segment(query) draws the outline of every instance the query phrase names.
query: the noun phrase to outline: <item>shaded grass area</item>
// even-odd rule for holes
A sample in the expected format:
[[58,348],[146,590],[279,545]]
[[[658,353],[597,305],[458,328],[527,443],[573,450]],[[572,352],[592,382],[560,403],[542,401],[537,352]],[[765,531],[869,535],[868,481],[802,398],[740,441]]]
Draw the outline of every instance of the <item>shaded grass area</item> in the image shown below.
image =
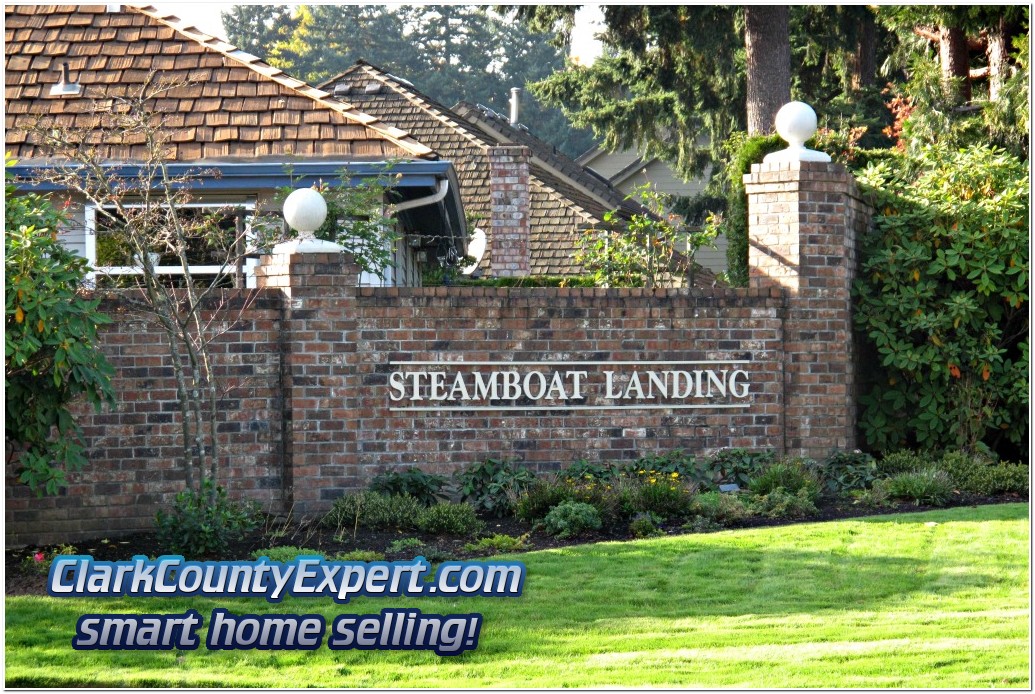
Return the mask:
[[[257,599],[58,599],[46,597],[6,598],[6,682],[8,686],[516,687],[609,686],[798,687],[1029,687],[1029,505],[1012,504],[840,521],[578,546],[519,555],[527,568],[525,594],[519,598],[411,598],[391,600],[359,599],[342,606],[325,599],[288,599],[276,606]],[[194,607],[207,619],[216,606],[238,613],[322,613],[329,624],[338,613],[376,613],[383,607],[409,607],[442,614],[480,612],[485,616],[478,649],[454,658],[417,651],[205,651],[169,652],[75,651],[69,646],[80,614],[105,612],[180,613]]]

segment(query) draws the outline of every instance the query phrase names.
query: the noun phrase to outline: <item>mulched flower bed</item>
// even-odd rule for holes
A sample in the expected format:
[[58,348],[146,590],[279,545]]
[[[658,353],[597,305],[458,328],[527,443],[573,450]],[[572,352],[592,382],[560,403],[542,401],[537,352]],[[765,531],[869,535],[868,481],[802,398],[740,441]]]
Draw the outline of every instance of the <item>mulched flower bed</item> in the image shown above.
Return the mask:
[[[293,546],[317,550],[329,556],[358,549],[382,552],[388,561],[412,559],[418,553],[433,561],[474,558],[487,555],[469,552],[463,548],[472,540],[465,538],[427,536],[417,532],[381,531],[359,528],[354,539],[350,531],[341,535],[316,523],[284,524],[271,519],[269,523],[233,545],[225,555],[203,558],[217,560],[248,560],[255,551],[276,546]],[[486,534],[528,535],[528,550],[537,550],[606,541],[621,541],[633,539],[626,528],[607,529],[586,534],[576,539],[557,539],[514,518],[486,519]],[[138,533],[129,535],[73,542],[80,554],[88,554],[101,561],[129,560],[135,555],[158,556],[171,553],[160,545],[154,533]],[[741,528],[785,525],[797,522],[820,522],[867,516],[933,510],[933,507],[905,503],[877,510],[841,500],[819,504],[819,514],[804,521],[752,517],[731,527]],[[6,549],[5,595],[46,595],[46,574],[33,569],[32,557],[35,553],[52,551],[54,546]],[[958,496],[942,508],[1028,501],[1027,497],[1014,494],[995,497]],[[390,552],[389,547],[394,541],[417,536],[425,546],[419,551]],[[680,523],[661,528],[669,535],[686,534]]]

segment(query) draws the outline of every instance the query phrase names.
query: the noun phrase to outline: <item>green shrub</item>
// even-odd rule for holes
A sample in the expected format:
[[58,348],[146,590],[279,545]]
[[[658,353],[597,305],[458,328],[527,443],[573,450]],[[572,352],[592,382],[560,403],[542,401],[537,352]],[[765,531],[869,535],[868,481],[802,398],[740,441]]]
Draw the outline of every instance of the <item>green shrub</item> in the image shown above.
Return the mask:
[[294,561],[298,556],[318,556],[324,559],[324,554],[317,550],[292,546],[280,546],[266,549],[253,551],[250,556],[252,560],[257,560],[261,557],[266,556],[271,562],[277,562],[286,563]]
[[919,471],[901,473],[889,478],[886,482],[888,495],[892,498],[901,500],[912,501],[918,505],[923,504],[935,506],[942,506],[951,498],[953,491],[953,484],[947,472],[933,468],[927,468]]
[[990,496],[1008,493],[1025,495],[1029,493],[1030,470],[1028,465],[1021,464],[1000,463],[983,467],[971,482],[967,490],[975,494]]
[[859,173],[860,184],[875,201],[874,232],[862,236],[861,267],[854,287],[856,324],[866,343],[859,426],[871,447],[886,448],[914,445],[928,450],[948,445],[973,452],[1003,436],[1018,445],[1030,428],[1028,415],[1029,315],[1029,162],[984,144],[960,148],[942,143],[916,148],[900,165],[878,164]]
[[711,471],[713,483],[709,488],[716,489],[718,484],[736,484],[743,488],[747,488],[753,478],[766,468],[776,462],[776,455],[774,451],[755,451],[739,448],[725,448],[716,452],[708,461]]
[[528,548],[528,534],[515,537],[504,534],[495,534],[491,536],[481,538],[475,542],[466,544],[463,549],[468,552],[482,554],[486,553],[491,554],[505,553],[524,550]]
[[366,526],[377,529],[412,530],[415,526],[415,520],[420,512],[425,508],[417,499],[408,495],[396,495],[388,496],[375,494],[363,511],[361,521]]
[[424,549],[425,543],[417,537],[409,537],[407,538],[402,538],[392,541],[386,548],[387,553],[393,554],[416,553]]
[[[103,404],[114,405],[113,370],[99,346],[98,327],[113,322],[99,307],[101,297],[82,292],[82,282],[89,270],[88,261],[58,241],[58,231],[69,222],[64,214],[55,209],[48,198],[35,193],[16,195],[14,185],[5,184],[5,438],[19,443],[22,450],[16,460],[18,480],[39,495],[56,495],[66,483],[66,474],[80,470],[87,463],[86,446],[73,402],[87,402],[98,412]],[[5,157],[5,166],[17,163]]]
[[461,499],[472,505],[478,511],[497,518],[514,513],[514,497],[530,485],[534,479],[533,473],[525,467],[515,467],[510,461],[489,459],[484,462],[472,465],[466,468],[457,475]]
[[408,495],[389,496],[369,491],[365,491],[346,495],[335,501],[331,510],[323,519],[323,524],[341,529],[348,528],[356,528],[360,526],[378,529],[394,529],[407,530],[415,527],[415,520],[420,510],[424,508],[418,500]]
[[664,534],[658,526],[664,519],[650,512],[636,514],[630,523],[629,530],[632,535],[637,538],[644,538],[658,536]]
[[758,496],[765,496],[779,488],[792,495],[796,495],[802,492],[813,502],[818,498],[820,489],[819,483],[814,473],[809,470],[808,461],[801,459],[793,459],[772,464],[750,482],[749,487],[752,493]]
[[864,489],[870,486],[877,477],[878,471],[876,462],[872,456],[857,450],[855,451],[838,451],[827,458],[818,469],[819,475],[824,489],[830,494],[839,495],[852,490]]
[[685,518],[689,515],[690,504],[697,490],[697,484],[684,482],[677,471],[667,475],[650,476],[638,481],[632,492],[631,498],[633,511],[653,514],[665,520]]
[[636,512],[641,484],[637,481],[622,477],[617,477],[611,480],[590,480],[568,481],[567,483],[571,490],[571,500],[588,504],[594,507],[600,515],[602,523],[609,526],[622,523]]
[[473,535],[484,528],[484,524],[477,516],[475,509],[469,503],[460,503],[444,502],[422,509],[416,517],[417,527],[423,532],[434,535],[453,535],[462,537]]
[[751,516],[752,512],[749,506],[745,504],[740,494],[713,492],[704,492],[697,495],[691,500],[689,510],[690,515],[716,523],[722,526],[733,525]]
[[343,562],[369,562],[384,561],[386,557],[383,553],[370,550],[352,550],[334,555],[333,560]]
[[178,493],[170,511],[159,510],[155,516],[156,532],[159,543],[169,551],[189,558],[222,555],[227,551],[231,543],[241,539],[259,525],[259,511],[254,503],[231,501],[224,487],[213,484],[210,479],[206,479],[199,490],[188,489]]
[[536,480],[517,496],[515,506],[515,513],[518,518],[529,523],[543,519],[552,508],[565,501],[571,500],[575,497],[572,487],[558,480],[541,480]]
[[754,512],[765,517],[781,519],[803,519],[817,514],[818,510],[808,487],[803,487],[794,494],[782,487],[777,487],[765,495],[757,496],[752,502],[752,508]]
[[934,461],[930,455],[906,450],[902,450],[885,454],[877,463],[877,470],[883,476],[888,477],[907,472],[914,472],[932,466]]
[[388,496],[395,496],[408,495],[416,499],[424,506],[429,506],[447,498],[444,489],[448,482],[447,477],[423,472],[414,466],[402,472],[394,471],[385,472],[374,477],[369,486],[370,490]]
[[937,468],[947,473],[955,488],[961,491],[984,496],[991,496],[1007,493],[1027,494],[1029,487],[1029,470],[1028,465],[997,463],[984,456],[967,454],[961,451],[953,451],[944,454],[937,464]]
[[550,510],[542,522],[546,532],[559,538],[577,537],[587,531],[600,529],[602,525],[600,514],[592,505],[575,501],[565,501]]
[[883,508],[891,505],[890,501],[888,479],[877,479],[869,489],[853,490],[848,493],[855,504],[872,508]]

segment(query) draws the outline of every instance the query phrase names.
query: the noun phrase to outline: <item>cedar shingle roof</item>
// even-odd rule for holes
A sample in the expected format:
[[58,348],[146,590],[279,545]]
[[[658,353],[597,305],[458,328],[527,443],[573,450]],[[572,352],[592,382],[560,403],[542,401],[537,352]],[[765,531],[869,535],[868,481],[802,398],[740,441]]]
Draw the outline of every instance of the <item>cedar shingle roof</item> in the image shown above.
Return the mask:
[[[108,12],[105,6],[5,6],[6,100],[6,148],[21,160],[44,156],[22,130],[41,117],[52,118],[57,126],[96,129],[95,109],[106,100],[139,92],[154,70],[159,83],[187,82],[164,93],[154,103],[154,109],[165,114],[175,161],[221,158],[300,157],[334,156],[360,160],[382,160],[388,158],[437,158],[436,153],[406,132],[294,78],[224,41],[201,32],[150,6],[123,6],[122,12]],[[143,154],[143,143],[129,139],[119,143],[95,137],[103,157],[115,160],[139,159]],[[79,96],[49,96],[51,86],[60,80],[62,63],[68,62],[71,78],[83,86]]]
[[[481,264],[482,269],[490,267],[492,243],[491,237],[488,151],[490,147],[509,143],[475,126],[456,112],[416,90],[413,85],[363,61],[321,85],[365,111],[405,129],[446,159],[452,160],[459,177],[465,210],[489,236],[488,250]],[[530,171],[531,274],[574,275],[583,272],[573,259],[577,249],[577,240],[582,231],[600,223],[604,213],[621,205],[623,195],[596,179],[600,191],[588,191],[583,183],[559,171],[542,157],[545,145],[541,143],[533,152]]]

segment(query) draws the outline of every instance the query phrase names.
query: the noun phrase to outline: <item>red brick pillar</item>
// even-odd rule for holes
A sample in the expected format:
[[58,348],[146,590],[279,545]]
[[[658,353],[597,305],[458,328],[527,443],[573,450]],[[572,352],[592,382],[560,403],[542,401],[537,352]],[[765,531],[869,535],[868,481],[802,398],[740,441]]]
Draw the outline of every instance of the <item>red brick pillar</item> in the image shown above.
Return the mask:
[[786,293],[787,308],[784,329],[784,452],[822,459],[836,449],[853,449],[856,444],[856,389],[852,319],[851,287],[857,268],[857,239],[869,226],[872,210],[860,196],[853,178],[842,165],[816,162],[784,162],[756,165],[744,178],[748,200],[748,220],[750,285],[755,288],[782,287]]
[[522,146],[498,146],[489,148],[491,211],[491,231],[490,250],[492,274],[498,277],[521,277],[530,275],[529,167],[530,149]]
[[355,466],[355,423],[349,416],[356,385],[352,381],[352,355],[355,349],[355,300],[360,270],[348,254],[338,252],[264,256],[256,272],[258,287],[279,288],[283,293],[281,336],[282,351],[281,378],[283,418],[283,478],[285,507],[297,516],[323,512],[348,489],[359,487]]

